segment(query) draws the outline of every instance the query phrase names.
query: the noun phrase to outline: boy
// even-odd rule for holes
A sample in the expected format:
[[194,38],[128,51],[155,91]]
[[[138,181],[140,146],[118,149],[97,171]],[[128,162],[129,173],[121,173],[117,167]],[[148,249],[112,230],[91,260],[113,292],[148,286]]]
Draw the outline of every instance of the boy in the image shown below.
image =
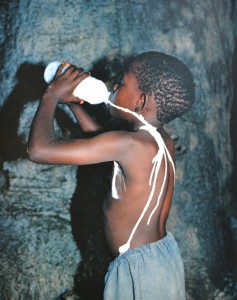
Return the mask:
[[34,162],[48,164],[73,164],[80,165],[114,161],[114,172],[111,184],[111,193],[104,203],[105,231],[109,247],[115,258],[110,266],[105,279],[104,299],[119,300],[142,299],[147,300],[162,299],[185,299],[184,276],[183,265],[179,250],[171,233],[167,233],[165,227],[170,208],[174,185],[174,143],[163,128],[164,124],[185,113],[191,108],[194,100],[194,87],[192,75],[186,66],[180,61],[174,57],[157,52],[147,52],[134,57],[126,67],[122,81],[114,86],[114,90],[111,96],[110,114],[114,117],[123,119],[130,123],[131,131],[121,130],[101,133],[91,138],[76,140],[66,140],[58,139],[55,135],[53,127],[54,114],[58,103],[67,103],[73,112],[84,131],[97,131],[102,128],[84,111],[79,99],[72,94],[75,87],[90,74],[83,73],[83,69],[70,66],[65,73],[61,74],[63,68],[69,64],[63,63],[45,93],[32,123],[28,147],[29,159]]

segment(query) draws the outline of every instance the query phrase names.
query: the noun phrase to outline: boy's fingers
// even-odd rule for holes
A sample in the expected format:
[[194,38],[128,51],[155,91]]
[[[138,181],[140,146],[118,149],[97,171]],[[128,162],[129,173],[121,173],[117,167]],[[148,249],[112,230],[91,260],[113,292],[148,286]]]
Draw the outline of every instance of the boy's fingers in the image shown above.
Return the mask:
[[79,74],[85,71],[84,70],[84,69],[80,67],[79,69],[78,67],[78,70]]
[[69,102],[73,103],[76,103],[81,105],[84,104],[85,101],[84,100],[74,96],[74,97],[71,98],[71,101],[68,102],[71,103]]
[[79,83],[83,80],[91,75],[91,73],[89,72],[85,72],[83,73],[79,73],[77,77],[75,79],[76,82]]
[[73,95],[74,97],[73,98],[73,102],[77,103],[81,105],[84,104],[85,100],[80,98]]
[[56,75],[62,75],[63,71],[64,68],[72,66],[71,65],[71,64],[67,62],[63,62],[59,67],[56,73]]
[[84,73],[84,69],[82,68],[77,68],[76,66],[72,66],[75,68],[72,70],[73,79],[76,79],[83,71]]
[[56,74],[59,75],[57,76],[64,74],[62,73],[66,73],[68,75],[73,75],[72,78],[73,79],[75,79],[84,72],[84,69],[82,67],[78,68],[78,67],[67,62],[63,62],[58,69]]

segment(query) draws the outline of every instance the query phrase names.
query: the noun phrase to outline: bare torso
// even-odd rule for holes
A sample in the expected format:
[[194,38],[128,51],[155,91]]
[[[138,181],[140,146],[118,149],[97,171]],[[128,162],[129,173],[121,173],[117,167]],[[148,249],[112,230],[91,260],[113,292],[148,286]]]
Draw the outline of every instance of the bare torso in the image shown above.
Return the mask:
[[[119,247],[127,242],[131,233],[143,210],[149,197],[151,190],[151,186],[149,186],[149,180],[153,164],[152,160],[157,153],[158,149],[157,143],[151,135],[146,131],[141,130],[127,134],[126,138],[134,140],[131,149],[125,153],[123,158],[119,163],[122,173],[117,175],[124,178],[117,178],[116,182],[117,186],[118,197],[114,198],[112,193],[105,202],[104,206],[105,222],[105,230],[108,243],[111,251],[115,257],[119,254]],[[148,218],[156,205],[158,196],[163,182],[165,169],[165,163],[163,159],[155,187],[154,196],[131,241],[130,249],[141,245],[151,243],[163,238],[166,234],[165,226],[171,203],[174,184],[174,173],[170,162],[168,162],[168,171],[163,193],[162,193],[159,205],[151,219],[149,225],[147,225]],[[174,160],[174,146],[173,142],[166,132],[162,129],[160,133],[169,152]],[[123,179],[125,184],[123,186]]]

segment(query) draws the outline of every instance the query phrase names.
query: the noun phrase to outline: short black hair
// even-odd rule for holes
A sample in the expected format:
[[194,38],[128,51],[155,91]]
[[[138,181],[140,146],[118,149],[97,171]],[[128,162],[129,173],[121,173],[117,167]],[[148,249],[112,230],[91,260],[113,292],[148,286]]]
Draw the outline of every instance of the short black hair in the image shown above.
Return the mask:
[[167,123],[174,119],[183,115],[192,107],[195,97],[195,91],[193,77],[189,69],[182,61],[175,57],[160,52],[150,51],[131,57],[129,62],[125,71],[133,71],[137,79],[139,88],[142,92],[154,95],[157,112],[157,119],[163,123]]

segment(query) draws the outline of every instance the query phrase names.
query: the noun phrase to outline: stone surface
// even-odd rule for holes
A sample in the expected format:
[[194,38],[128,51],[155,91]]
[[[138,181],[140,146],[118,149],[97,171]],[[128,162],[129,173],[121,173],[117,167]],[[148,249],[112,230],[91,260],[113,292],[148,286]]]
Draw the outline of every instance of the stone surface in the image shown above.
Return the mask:
[[[55,299],[73,287],[73,276],[76,271],[76,267],[80,259],[80,254],[77,250],[71,233],[70,216],[69,212],[70,206],[69,200],[75,188],[76,169],[71,167],[45,166],[37,165],[25,160],[20,159],[13,162],[5,162],[3,168],[4,172],[7,173],[8,182],[7,191],[3,192],[0,199],[1,207],[1,218],[0,222],[1,234],[1,242],[0,246],[1,258],[1,299]],[[49,180],[48,174],[50,174],[51,180]]]
[[[184,260],[186,275],[187,299],[236,299],[235,283],[231,268],[233,264],[233,240],[236,236],[235,216],[231,216],[230,183],[232,154],[229,133],[230,113],[232,97],[231,72],[231,63],[236,40],[236,1],[232,0],[196,2],[189,0],[182,1],[148,0],[125,1],[105,0],[76,1],[68,0],[47,1],[25,0],[11,1],[1,1],[0,46],[0,103],[2,107],[0,113],[0,164],[1,244],[0,299],[76,299],[79,294],[81,299],[100,299],[103,277],[108,261],[107,249],[103,245],[104,239],[101,220],[101,200],[105,195],[108,184],[109,165],[83,167],[77,172],[76,167],[66,166],[46,166],[34,165],[26,160],[26,142],[30,124],[37,104],[45,88],[43,77],[44,66],[51,61],[66,60],[92,70],[97,77],[109,82],[119,68],[120,56],[151,50],[155,50],[178,56],[189,66],[194,76],[196,85],[196,102],[191,112],[170,124],[168,129],[176,141],[177,168],[175,193],[169,220],[169,226],[179,243]],[[57,134],[69,134],[77,129],[65,109],[61,107],[56,116]]]

